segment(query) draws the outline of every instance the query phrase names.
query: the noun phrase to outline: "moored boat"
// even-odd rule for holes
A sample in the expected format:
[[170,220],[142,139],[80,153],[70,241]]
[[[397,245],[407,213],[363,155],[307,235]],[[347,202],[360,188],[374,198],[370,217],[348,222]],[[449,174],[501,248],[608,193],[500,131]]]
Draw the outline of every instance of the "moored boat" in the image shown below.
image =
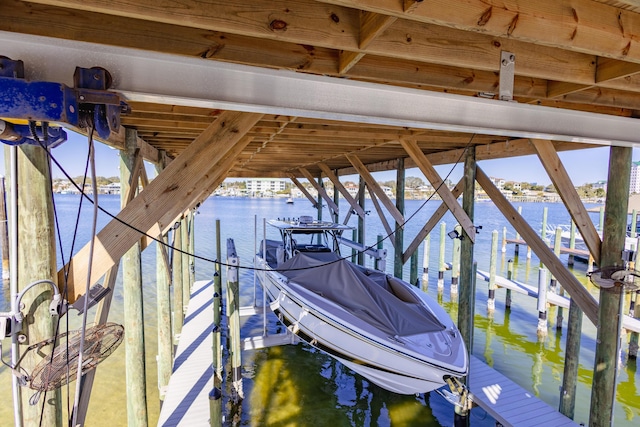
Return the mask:
[[468,368],[468,357],[462,338],[453,321],[437,302],[410,284],[381,272],[356,265],[340,257],[338,241],[343,231],[351,228],[345,225],[315,221],[305,217],[295,221],[272,220],[268,223],[280,231],[281,241],[267,240],[256,258],[256,266],[265,270],[257,274],[266,291],[272,309],[287,326],[303,340],[333,357],[379,386],[396,393],[409,394],[427,392],[443,386],[447,378],[466,376]]

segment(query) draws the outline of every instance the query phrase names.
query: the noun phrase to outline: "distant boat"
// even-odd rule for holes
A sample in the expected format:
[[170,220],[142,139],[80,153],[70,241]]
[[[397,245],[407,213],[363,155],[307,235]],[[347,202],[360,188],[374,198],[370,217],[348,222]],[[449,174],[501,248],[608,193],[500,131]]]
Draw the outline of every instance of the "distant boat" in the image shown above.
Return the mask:
[[293,204],[294,202],[293,198],[292,197],[288,197],[290,198],[287,198],[286,203],[289,204]]

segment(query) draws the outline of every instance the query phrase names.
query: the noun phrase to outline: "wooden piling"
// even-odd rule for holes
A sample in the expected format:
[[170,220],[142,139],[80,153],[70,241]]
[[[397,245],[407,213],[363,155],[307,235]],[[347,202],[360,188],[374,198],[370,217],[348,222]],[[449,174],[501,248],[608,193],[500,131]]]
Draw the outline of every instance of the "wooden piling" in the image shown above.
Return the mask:
[[439,262],[438,279],[437,286],[440,291],[444,288],[444,272],[446,268],[445,251],[445,245],[446,227],[446,223],[441,221],[440,228],[439,255]]
[[561,389],[559,412],[572,419],[575,413],[576,392],[578,376],[580,345],[582,326],[582,311],[575,300],[571,299],[570,302],[567,337],[566,342],[563,382]]
[[429,266],[430,244],[430,234],[427,234],[424,239],[423,244],[423,265],[422,284],[421,288],[425,293],[427,291],[429,282],[428,274]]
[[222,416],[222,395],[221,391],[218,387],[214,387],[209,394],[210,410],[210,416],[209,425],[212,427],[218,427],[222,426],[223,419]]
[[180,227],[181,222],[178,218],[176,224],[178,227],[173,229],[172,241],[173,245],[172,262],[172,274],[173,296],[173,323],[174,345],[177,345],[181,333],[184,320],[184,305],[183,276],[182,271],[183,267],[181,249],[182,251],[182,241]]
[[[562,231],[560,227],[557,227],[555,231],[554,248],[554,253],[559,259],[561,248],[562,242],[561,235]],[[563,321],[563,308],[559,306],[557,308],[556,329],[562,329]],[[552,287],[555,291],[557,293],[562,296],[564,295],[564,290],[561,285],[558,286],[556,278],[552,275],[553,286]]]
[[[358,216],[358,227],[357,242],[364,246],[365,238],[365,218],[361,216]],[[365,182],[364,178],[360,175],[359,184],[358,203],[363,210],[365,206]],[[359,251],[357,255],[357,260],[358,264],[364,266],[364,252]]]
[[[141,258],[141,247],[138,240],[125,254],[122,259],[124,313],[125,343],[125,362],[128,426],[148,426],[147,400],[146,395],[146,377],[145,354],[143,298]],[[138,182],[130,182],[135,166],[135,151],[137,147],[137,131],[130,129],[126,129],[125,138],[125,150],[121,150],[120,165],[121,203],[124,208],[127,203],[126,197],[129,192],[129,188],[135,186],[132,191],[138,186]]]
[[637,210],[633,208],[632,213],[630,228],[630,237],[635,238],[637,235],[636,231],[637,227]]
[[[636,332],[631,332],[630,336],[628,348],[628,357],[632,359],[636,359],[638,354],[639,346],[639,334]],[[634,308],[633,317],[640,320],[640,309],[638,306],[638,298],[640,294],[640,291],[636,291],[633,295],[635,299],[635,304]]]
[[[613,424],[613,414],[618,356],[618,345],[620,341],[621,307],[624,295],[617,285],[610,289],[601,288],[600,292],[598,316],[598,324],[589,422],[591,426],[607,426]],[[606,268],[601,277],[609,279],[611,273],[605,270],[610,267],[623,265],[621,254],[625,245],[632,150],[630,147],[611,146],[610,148],[608,182],[608,189],[606,197],[606,210],[605,227],[601,251],[601,269]]]
[[[458,327],[466,345],[468,355],[472,355],[473,343],[475,301],[475,293],[477,264],[473,260],[474,246],[473,242],[463,228],[462,233],[460,256],[460,289],[458,309]],[[463,179],[465,183],[462,206],[469,219],[473,222],[474,218],[475,183],[476,169],[475,147],[471,146],[466,148]]]
[[232,389],[234,394],[233,399],[237,402],[244,398],[243,393],[242,376],[240,327],[239,276],[238,272],[239,260],[234,244],[233,239],[227,239],[227,304],[228,322],[230,345],[230,353],[232,376]]
[[180,233],[180,237],[182,240],[181,244],[183,252],[181,254],[182,260],[183,306],[183,311],[186,315],[186,311],[189,304],[191,291],[190,276],[189,261],[191,249],[190,246],[188,213],[183,216],[181,221],[181,225],[179,229]]
[[6,204],[6,195],[5,180],[4,176],[0,176],[0,242],[2,254],[2,279],[9,279],[9,247],[8,226]]
[[[511,289],[506,289],[505,304],[505,308],[510,308],[512,302]],[[513,274],[513,260],[509,259],[507,265],[507,279],[512,280]]]
[[192,210],[189,213],[189,225],[188,229],[189,241],[189,255],[188,259],[189,263],[189,284],[190,290],[195,282],[195,217],[196,211]]
[[[11,260],[17,271],[11,273],[17,280],[17,291],[21,292],[31,283],[37,280],[48,280],[57,281],[53,206],[50,175],[50,163],[45,150],[38,146],[25,144],[18,147],[10,147],[4,151],[14,150],[18,174],[8,176],[17,189],[17,218],[12,216],[11,221],[16,220],[18,245],[16,260]],[[21,329],[26,339],[18,345],[21,352],[29,346],[54,336],[56,318],[49,314],[49,305],[52,300],[52,290],[49,286],[39,285],[25,293],[21,301],[22,307],[17,308],[25,315]],[[21,426],[62,426],[61,397],[59,388],[46,394],[46,401],[34,405],[29,404],[34,392],[27,388],[19,387],[22,412]],[[51,354],[53,345],[46,345],[39,351],[30,351],[19,365],[27,372],[33,372],[36,365],[42,361],[45,354]]]
[[[160,243],[156,243],[156,282],[157,304],[157,313],[158,355],[157,367],[158,373],[158,384],[160,400],[164,400],[166,389],[171,375],[173,355],[173,351],[171,327],[170,276],[169,266],[161,253],[167,249],[161,247]],[[166,244],[166,236],[161,236],[161,238]]]
[[[403,255],[404,233],[403,224],[399,224],[396,220],[395,224],[394,265],[394,276],[400,279],[403,279]],[[396,207],[401,214],[404,215],[405,207],[405,196],[404,192],[405,182],[405,178],[404,159],[400,157],[397,161],[396,197]]]
[[[458,290],[460,270],[460,259],[461,243],[461,239],[457,238],[454,238],[452,244],[453,244],[452,257],[451,287],[450,293],[457,294]],[[462,228],[458,225],[456,225],[455,229],[462,237]]]
[[547,239],[547,223],[548,211],[548,207],[544,207],[543,209],[543,213],[541,229],[541,236],[543,240]]
[[214,323],[217,327],[213,332],[214,344],[215,370],[218,380],[222,381],[223,364],[222,363],[221,330],[222,298],[222,294],[221,259],[221,245],[220,222],[218,218],[215,222],[216,234],[216,260],[214,276],[213,278],[214,284],[213,307],[214,313],[213,317]]
[[497,257],[498,231],[494,230],[492,233],[489,272],[488,296],[487,303],[487,310],[490,314],[495,311],[495,295],[496,285]]
[[418,252],[417,250],[411,255],[410,260],[410,280],[409,278],[410,283],[416,286],[417,286],[419,282],[418,279]]
[[506,225],[504,228],[503,226],[503,230],[502,247],[502,253],[506,253],[507,237],[507,230]]
[[540,268],[538,276],[538,297],[537,302],[538,318],[538,322],[537,331],[538,337],[543,337],[547,336],[548,332],[547,307],[547,270],[544,268]]
[[[517,243],[515,243],[514,248],[514,256],[517,257],[519,256],[519,244]],[[515,240],[518,241],[520,240],[520,236],[518,232],[516,230]],[[522,206],[518,206],[517,209],[518,214],[521,215],[522,211]]]

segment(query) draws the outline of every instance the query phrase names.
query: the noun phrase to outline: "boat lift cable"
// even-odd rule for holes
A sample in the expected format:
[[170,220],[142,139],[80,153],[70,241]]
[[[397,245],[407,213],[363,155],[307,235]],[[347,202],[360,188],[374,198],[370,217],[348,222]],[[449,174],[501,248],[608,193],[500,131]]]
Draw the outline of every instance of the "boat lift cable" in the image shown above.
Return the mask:
[[[351,255],[339,258],[333,261],[314,266],[283,270],[262,268],[238,265],[231,265],[216,259],[213,259],[195,254],[175,247],[163,241],[163,239],[152,236],[132,225],[124,221],[97,204],[89,195],[84,192],[84,188],[80,188],[51,153],[47,151],[48,155],[74,187],[78,190],[82,197],[86,198],[89,202],[95,205],[97,209],[118,222],[136,232],[174,251],[190,256],[202,261],[208,262],[222,266],[252,271],[274,271],[281,272],[288,271],[305,270],[318,268],[344,260],[349,259]],[[359,253],[363,253],[376,248],[378,244],[388,239],[415,217],[434,196],[445,183],[452,174],[455,167],[459,165],[465,153],[471,144],[476,134],[472,134],[465,147],[461,150],[460,155],[445,177],[436,188],[433,194],[426,199],[413,214],[408,217],[402,224],[398,224],[393,231],[377,241],[375,243],[357,251]]]

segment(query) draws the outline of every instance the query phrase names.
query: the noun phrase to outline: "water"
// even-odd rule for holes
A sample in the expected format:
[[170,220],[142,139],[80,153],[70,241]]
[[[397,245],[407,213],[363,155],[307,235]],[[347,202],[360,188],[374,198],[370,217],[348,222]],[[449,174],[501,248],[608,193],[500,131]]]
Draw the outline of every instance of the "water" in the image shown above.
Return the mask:
[[[232,408],[227,404],[226,410],[234,413],[239,425],[325,426],[450,426],[453,422],[453,407],[434,392],[425,396],[401,396],[383,390],[321,353],[305,345],[272,348],[243,354],[245,399],[240,408]],[[474,340],[474,354],[552,406],[558,407],[562,380],[566,331],[555,329],[556,309],[549,311],[549,336],[540,342],[537,336],[537,312],[535,299],[514,293],[511,311],[504,311],[504,290],[497,291],[496,312],[492,319],[486,317],[487,284],[479,280],[477,287]],[[262,218],[317,216],[309,201],[297,198],[294,205],[289,205],[282,199],[213,198],[206,200],[199,209],[195,225],[196,255],[211,259],[215,258],[215,220],[221,220],[221,237],[224,259],[226,238],[233,238],[243,265],[250,266],[254,247],[254,223],[257,214],[261,237]],[[98,426],[126,425],[124,345],[98,367],[87,425]],[[159,411],[156,377],[155,244],[144,250],[142,258],[143,268],[147,385],[150,424],[155,424]],[[619,370],[615,414],[615,426],[636,426],[640,418],[640,378],[634,361],[626,360],[626,338]],[[583,326],[575,421],[587,423],[595,345],[595,329],[585,317]],[[488,270],[491,232],[507,226],[511,238],[515,234],[493,203],[477,203],[475,210],[475,224],[484,226],[476,237],[475,256],[479,269]],[[437,300],[457,319],[457,304],[451,300],[448,286],[450,274],[445,272],[445,292],[438,296],[436,284],[438,264],[439,227],[435,227],[431,236],[428,293]],[[523,203],[522,214],[536,231],[541,228],[543,207],[549,208],[548,223],[569,223],[569,216],[562,204]],[[508,248],[506,254],[499,253],[499,274],[506,275],[507,261],[513,259],[515,279],[537,284],[538,258],[527,260],[523,250],[519,260],[513,257],[513,248]],[[62,245],[68,259],[78,197],[70,195],[57,195],[55,201],[61,219]],[[416,213],[406,226],[405,248],[440,203],[406,200],[406,218]],[[386,235],[371,203],[367,199],[366,244],[374,245],[378,234]],[[8,403],[0,409],[0,419],[11,419],[9,372],[3,365],[0,369],[0,388]],[[241,270],[242,305],[251,305],[254,296],[253,275],[250,270]],[[76,252],[89,239],[91,206],[84,207]],[[122,323],[122,286],[118,282],[109,320]],[[214,271],[214,264],[196,258],[196,280],[210,279]],[[471,422],[472,426],[495,426],[493,420],[479,407],[472,411]],[[100,196],[100,204],[112,213],[119,210],[119,196]],[[243,333],[261,333],[261,319],[252,319],[243,324]],[[8,284],[5,284],[0,297],[0,310],[8,309]],[[383,246],[389,251],[387,271],[393,272],[393,247],[387,239]],[[586,265],[577,263],[575,273],[587,286],[591,286],[585,279]],[[448,212],[444,218],[449,232],[456,222]],[[271,318],[268,330],[275,332],[279,325]],[[451,259],[451,240],[447,238],[447,260]],[[422,247],[420,247],[418,272],[422,273]],[[103,226],[109,218],[102,214],[99,223]],[[278,238],[275,230],[270,230],[267,237]],[[408,262],[405,267],[404,278],[409,279]],[[6,357],[9,341],[5,340],[3,349]],[[341,209],[345,213],[348,205],[342,200]],[[331,218],[325,207],[323,219]],[[349,225],[356,225],[355,215]],[[592,219],[597,223],[598,213]]]

